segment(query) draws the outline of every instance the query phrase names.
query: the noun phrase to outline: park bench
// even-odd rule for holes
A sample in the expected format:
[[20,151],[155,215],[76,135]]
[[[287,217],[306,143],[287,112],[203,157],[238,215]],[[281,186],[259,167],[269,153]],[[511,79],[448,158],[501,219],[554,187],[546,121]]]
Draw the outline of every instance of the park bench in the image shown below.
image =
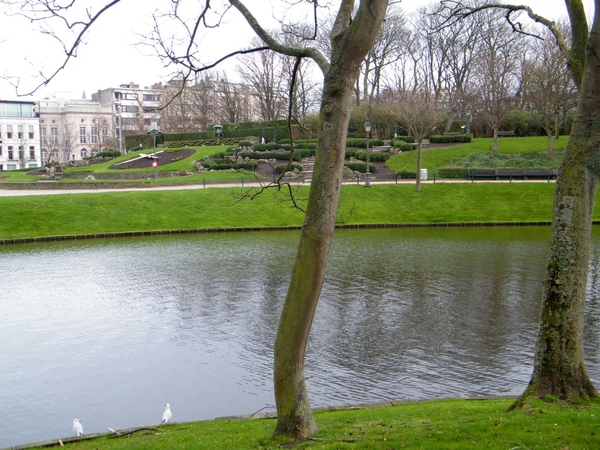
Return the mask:
[[514,131],[498,131],[498,137],[515,137],[516,135]]
[[443,132],[443,135],[446,136],[458,136],[464,134],[461,132]]
[[477,179],[498,180],[508,180],[519,179],[523,180],[538,179],[545,179],[548,181],[556,179],[557,171],[549,169],[470,169],[468,171],[468,179],[473,182]]
[[545,179],[548,181],[556,179],[558,171],[550,169],[525,169],[525,180],[536,179]]

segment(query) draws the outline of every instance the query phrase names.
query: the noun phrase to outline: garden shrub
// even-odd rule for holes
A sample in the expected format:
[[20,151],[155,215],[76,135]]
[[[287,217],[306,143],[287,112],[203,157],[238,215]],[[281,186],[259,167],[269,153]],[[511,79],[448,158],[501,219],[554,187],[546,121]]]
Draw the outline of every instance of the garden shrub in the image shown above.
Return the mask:
[[[347,158],[355,158],[362,161],[366,161],[367,151],[362,151],[351,149],[346,149],[345,156]],[[390,158],[388,153],[374,152],[369,152],[369,160],[373,162],[381,162],[386,161]]]
[[244,162],[240,163],[234,163],[229,159],[219,159],[217,160],[210,160],[202,162],[202,166],[209,170],[227,170],[231,169],[238,170],[246,170],[253,171],[257,169],[258,163],[251,161]]
[[96,153],[94,156],[94,158],[104,158],[106,157],[111,158],[115,158],[121,155],[122,154],[118,151],[103,151]]
[[[366,148],[367,143],[367,139],[365,138],[348,138],[346,144],[347,147],[351,147]],[[384,141],[379,139],[369,139],[369,145],[372,146],[379,146],[384,145]]]
[[[355,171],[362,173],[366,173],[366,168],[367,166],[365,162],[359,161],[351,161],[345,163],[345,167],[349,168],[350,170]],[[369,164],[369,169],[370,173],[374,173],[376,169],[376,166],[370,163]]]
[[440,168],[438,171],[439,178],[450,179],[466,179],[468,176],[468,169],[458,168]]
[[299,171],[303,171],[303,166],[300,164],[291,163],[293,164],[287,165],[289,164],[284,164],[276,166],[275,170],[276,174],[281,174],[285,172],[290,172],[295,170]]
[[416,172],[404,171],[399,171],[401,172],[397,172],[396,174],[399,179],[416,179]]
[[393,139],[401,140],[408,144],[415,143],[416,143],[416,139],[410,136],[397,136]]
[[460,135],[454,135],[450,136],[442,135],[433,135],[429,137],[429,143],[468,143],[472,141],[472,134],[462,134]]

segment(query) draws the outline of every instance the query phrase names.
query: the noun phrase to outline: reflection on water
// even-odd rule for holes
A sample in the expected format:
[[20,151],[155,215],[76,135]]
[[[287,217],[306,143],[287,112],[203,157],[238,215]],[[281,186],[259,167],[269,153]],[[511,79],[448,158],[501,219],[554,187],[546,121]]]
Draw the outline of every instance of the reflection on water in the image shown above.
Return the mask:
[[[19,246],[0,249],[1,305],[4,322],[0,330],[0,401],[8,415],[0,423],[0,447],[70,435],[72,419],[80,417],[87,433],[157,423],[167,402],[172,406],[175,421],[190,421],[274,409],[272,386],[272,346],[298,237],[296,232],[204,235]],[[459,228],[349,231],[337,232],[307,355],[307,379],[313,407],[393,399],[469,395],[520,395],[531,374],[531,363],[549,236],[549,228]],[[588,315],[586,322],[586,357],[593,380],[600,381],[598,321],[600,243],[595,236],[590,273]]]

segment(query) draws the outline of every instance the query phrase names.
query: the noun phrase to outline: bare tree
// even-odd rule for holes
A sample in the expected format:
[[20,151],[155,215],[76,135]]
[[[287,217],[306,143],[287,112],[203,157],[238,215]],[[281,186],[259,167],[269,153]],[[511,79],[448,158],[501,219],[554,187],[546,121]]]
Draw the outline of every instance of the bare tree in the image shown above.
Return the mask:
[[[356,104],[360,105],[361,101],[367,105],[371,104],[375,99],[379,98],[383,75],[386,68],[395,63],[406,51],[407,45],[405,36],[409,35],[406,24],[406,20],[402,11],[395,9],[388,12],[380,33],[375,44],[366,57],[361,70],[361,75],[357,81],[356,96]],[[362,89],[359,85],[362,77]]]
[[[566,57],[557,46],[550,32],[546,28],[541,34],[543,39],[534,41],[525,65],[526,75],[526,90],[524,98],[527,104],[542,117],[544,130],[548,139],[548,154],[552,157],[554,134],[558,135],[563,111],[573,108],[576,103],[576,88],[566,63]],[[560,26],[561,31],[566,35],[569,31],[566,26]]]
[[522,38],[519,34],[513,33],[511,29],[502,19],[502,15],[492,10],[487,10],[485,19],[482,23],[483,28],[478,41],[478,58],[475,64],[475,71],[472,82],[475,89],[477,115],[484,120],[493,132],[493,151],[498,152],[498,132],[507,114],[516,104],[519,81],[519,62],[524,47]]
[[432,94],[424,92],[410,92],[406,93],[402,93],[392,102],[387,106],[396,118],[416,141],[417,145],[417,166],[416,189],[417,193],[421,191],[421,167],[422,145],[423,141],[432,134],[435,129],[440,129],[446,119],[447,112],[441,109]]
[[[284,75],[284,61],[285,57],[273,51],[262,51],[264,52],[248,54],[241,57],[241,63],[237,66],[237,70],[243,81],[251,86],[255,95],[259,100],[262,120],[267,121],[271,121],[284,118],[286,113],[287,93],[286,85],[287,79]],[[255,48],[262,43],[259,38],[254,38],[252,44]]]
[[[590,31],[582,0],[565,0],[568,12],[571,32],[570,45],[558,29],[555,23],[534,13],[530,7],[492,3],[479,8],[465,8],[460,1],[445,2],[452,5],[453,18],[476,13],[482,9],[494,8],[503,10],[508,21],[516,31],[521,29],[518,21],[523,19],[519,13],[524,12],[528,18],[547,27],[566,57],[574,81],[579,90],[579,94],[575,120],[557,180],[554,198],[552,228],[549,259],[545,278],[537,340],[535,352],[533,373],[528,386],[513,408],[523,405],[530,396],[544,397],[551,395],[567,400],[600,396],[588,375],[584,359],[583,344],[583,335],[593,209],[600,176],[600,150],[597,143],[600,138],[600,104],[596,96],[600,89],[600,20],[595,16]],[[600,10],[600,0],[594,0],[596,15]]]

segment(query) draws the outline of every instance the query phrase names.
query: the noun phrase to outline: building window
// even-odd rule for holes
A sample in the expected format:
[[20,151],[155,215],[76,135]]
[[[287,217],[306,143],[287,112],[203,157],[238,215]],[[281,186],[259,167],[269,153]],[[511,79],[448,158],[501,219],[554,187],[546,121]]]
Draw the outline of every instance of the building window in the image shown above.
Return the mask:
[[52,157],[54,158],[58,158],[59,156],[59,152],[57,151],[53,151],[52,153]]
[[45,150],[42,151],[42,156],[43,160],[46,160],[48,157],[48,152]]
[[29,139],[34,139],[34,126],[32,125],[28,125],[28,135]]
[[58,128],[56,127],[51,127],[51,144],[58,144]]
[[81,159],[83,159],[87,157],[87,151],[86,149],[82,149],[80,155],[81,153]]
[[0,144],[0,156],[2,156],[3,152],[2,151],[2,147]]
[[103,141],[105,141],[108,137],[108,127],[102,127],[101,134],[102,132]]
[[8,139],[12,139],[12,135],[13,131],[12,129],[12,125],[7,125],[7,137]]
[[42,143],[46,144],[46,129],[45,127],[41,127],[40,129],[40,133],[41,141]]
[[18,148],[19,155],[19,159],[20,161],[24,161],[25,157],[24,147],[21,144]]
[[79,143],[81,144],[85,144],[87,143],[86,134],[86,128],[84,127],[80,127],[79,131],[80,129],[79,136],[80,134]]
[[91,127],[91,143],[93,144],[97,144],[99,140],[98,137],[98,128],[96,127]]
[[9,160],[13,160],[14,159],[13,157],[14,155],[13,146],[8,146],[8,158]]
[[136,100],[138,99],[138,95],[135,93],[128,93],[124,94],[124,99],[129,100]]
[[18,129],[17,136],[18,134],[18,139],[23,139],[23,125],[18,125]]
[[143,101],[159,102],[159,95],[149,94],[143,94]]
[[123,105],[122,107],[122,111],[124,112],[137,113],[139,112],[139,106],[129,105]]
[[29,146],[29,159],[33,160],[36,159],[35,152],[35,147],[33,146]]

